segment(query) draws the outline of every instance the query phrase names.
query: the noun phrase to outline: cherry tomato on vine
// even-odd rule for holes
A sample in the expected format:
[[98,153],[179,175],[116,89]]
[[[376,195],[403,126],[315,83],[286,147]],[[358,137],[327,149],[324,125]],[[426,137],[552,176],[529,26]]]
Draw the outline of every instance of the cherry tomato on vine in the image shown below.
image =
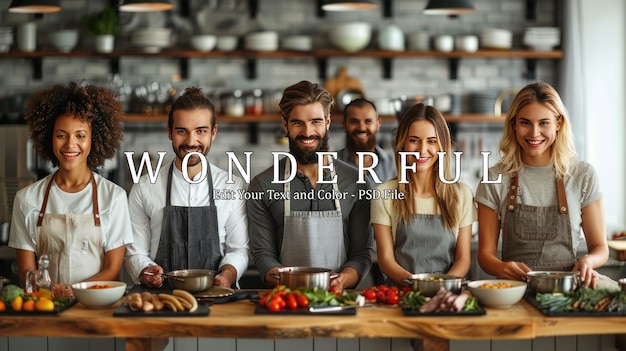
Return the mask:
[[276,312],[281,310],[280,306],[277,300],[273,299],[268,303],[267,307],[269,311]]
[[376,291],[372,289],[368,289],[364,292],[364,296],[366,300],[376,300]]
[[309,302],[308,298],[304,295],[299,295],[295,298],[297,299],[298,306],[303,307],[308,307],[309,303]]
[[298,305],[297,300],[295,294],[291,293],[288,293],[286,296],[286,307],[291,310],[294,310],[298,308]]

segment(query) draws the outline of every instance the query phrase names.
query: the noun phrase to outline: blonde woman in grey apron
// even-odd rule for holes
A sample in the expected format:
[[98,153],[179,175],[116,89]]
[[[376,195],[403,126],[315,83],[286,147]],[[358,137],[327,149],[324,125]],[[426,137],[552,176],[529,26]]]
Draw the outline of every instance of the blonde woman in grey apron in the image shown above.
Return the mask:
[[117,280],[120,273],[126,245],[133,242],[126,190],[93,172],[108,159],[114,156],[122,136],[121,119],[123,115],[121,106],[110,92],[103,88],[72,83],[67,86],[57,85],[39,92],[28,102],[29,111],[26,116],[35,149],[41,158],[52,162],[58,169],[53,173],[16,193],[12,218],[9,245],[16,249],[19,275],[23,285],[27,271],[37,270],[37,258],[43,254],[49,257],[49,271],[55,293],[71,294],[71,289],[54,284],[67,285],[86,280]]
[[[387,277],[387,284],[405,284],[401,281],[414,273],[445,273],[462,277],[468,273],[470,264],[470,247],[472,223],[477,219],[471,188],[463,183],[444,184],[439,177],[440,164],[444,165],[446,179],[450,179],[451,138],[446,122],[441,113],[434,108],[420,103],[412,107],[402,118],[399,125],[395,143],[396,161],[399,176],[405,174],[408,182],[400,183],[400,177],[381,184],[376,189],[381,197],[371,201],[371,218],[374,229],[380,268]],[[412,170],[401,169],[400,154],[408,151],[406,163]],[[441,156],[438,152],[445,152]]]
[[[497,164],[489,169],[488,178],[490,182],[479,184],[476,194],[479,218],[479,239],[478,262],[486,273],[503,278],[525,280],[527,271],[536,270],[578,271],[584,286],[618,286],[609,279],[601,276],[594,270],[606,263],[608,256],[607,235],[600,190],[596,172],[590,164],[577,159],[568,114],[556,90],[546,83],[536,82],[527,85],[517,93],[507,113],[503,135],[500,144],[500,159]],[[582,234],[587,247],[587,254],[578,258],[577,251]],[[498,243],[502,235],[502,259],[498,253]]]
[[[343,231],[343,224],[340,201],[336,196],[334,200],[336,211],[291,211],[291,198],[285,199],[284,230],[279,259],[285,266],[302,266],[326,268],[337,272],[347,259],[347,255]],[[285,194],[291,194],[290,182],[285,182],[284,187]],[[290,161],[287,161],[285,167],[285,180],[290,173]],[[331,167],[331,178],[335,178],[335,171]],[[336,181],[333,185],[333,190],[338,193]],[[332,159],[328,163],[332,166]]]

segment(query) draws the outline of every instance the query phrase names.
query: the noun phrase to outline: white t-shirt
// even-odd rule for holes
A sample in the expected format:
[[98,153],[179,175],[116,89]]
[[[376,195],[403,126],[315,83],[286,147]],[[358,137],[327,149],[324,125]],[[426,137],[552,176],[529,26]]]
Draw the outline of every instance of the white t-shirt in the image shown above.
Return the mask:
[[[143,269],[154,262],[159,244],[163,217],[163,210],[166,200],[167,181],[170,164],[161,166],[155,184],[150,183],[150,179],[147,174],[142,176],[137,184],[132,187],[129,196],[129,208],[132,219],[134,238],[134,243],[126,248],[126,270],[135,283],[139,283],[139,275]],[[239,279],[247,268],[249,258],[248,225],[244,198],[240,195],[246,190],[245,184],[241,178],[233,176],[234,183],[228,185],[228,173],[210,163],[217,212],[220,243],[220,251],[223,256],[219,266],[230,264],[236,268]],[[208,181],[204,180],[196,184],[187,182],[184,178],[182,172],[174,167],[172,175],[171,205],[176,206],[192,207],[209,206],[210,202]],[[198,174],[193,180],[198,181],[203,174]]]
[[[379,224],[392,227],[392,236],[395,240],[397,225],[399,220],[398,215],[393,207],[393,201],[391,193],[385,199],[385,190],[394,190],[398,188],[398,181],[396,178],[381,184],[376,187],[380,195],[380,199],[373,199],[371,202],[371,224]],[[459,228],[470,225],[477,220],[477,212],[474,203],[472,190],[467,184],[460,182],[459,203],[461,213],[459,227],[454,228],[454,233],[457,237]],[[435,198],[415,198],[414,200],[419,210],[419,214],[435,214],[436,203]]]
[[[98,204],[101,221],[102,243],[103,241],[104,252],[132,243],[133,239],[126,192],[123,188],[94,172],[94,176],[97,186]],[[47,186],[52,175],[48,176],[18,191],[15,196],[12,217],[9,246],[18,249],[22,249],[36,252],[37,234],[36,225]],[[62,190],[53,182],[50,190],[48,202],[45,212],[51,214],[93,214],[92,191],[91,182],[79,192],[73,193],[68,193]]]
[[[596,171],[591,164],[582,161],[578,161],[570,167],[569,175],[564,178],[564,183],[569,213],[574,250],[578,247],[582,225],[582,208],[588,205],[602,197]],[[518,179],[519,191],[517,203],[533,206],[542,207],[557,205],[558,201],[556,186],[556,175],[553,164],[551,164],[546,166],[536,167],[524,165]],[[480,183],[477,188],[475,200],[497,212],[502,228],[506,210],[508,192],[511,179],[509,175],[505,175],[498,166],[494,166],[489,169],[489,180],[496,180],[499,174],[502,174],[502,181],[498,184]]]

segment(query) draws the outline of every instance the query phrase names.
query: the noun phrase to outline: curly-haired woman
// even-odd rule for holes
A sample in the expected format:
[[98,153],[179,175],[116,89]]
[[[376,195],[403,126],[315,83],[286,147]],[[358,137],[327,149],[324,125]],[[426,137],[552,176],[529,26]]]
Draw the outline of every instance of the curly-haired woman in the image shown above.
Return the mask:
[[40,157],[51,162],[57,169],[54,173],[19,191],[14,199],[9,246],[16,248],[20,279],[23,284],[28,270],[37,270],[37,257],[45,254],[49,256],[52,283],[68,284],[88,280],[117,280],[121,270],[126,244],[132,242],[132,230],[126,194],[123,188],[98,175],[95,170],[114,155],[122,137],[121,119],[123,115],[122,107],[111,93],[103,88],[92,86],[82,86],[73,82],[66,86],[58,85],[38,92],[27,104],[29,112],[25,116],[35,148]]

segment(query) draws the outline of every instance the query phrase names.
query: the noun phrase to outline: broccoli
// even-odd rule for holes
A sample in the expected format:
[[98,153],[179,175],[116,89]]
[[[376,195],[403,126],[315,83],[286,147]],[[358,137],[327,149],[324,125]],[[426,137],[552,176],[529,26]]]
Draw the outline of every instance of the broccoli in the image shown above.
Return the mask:
[[24,294],[23,290],[21,287],[11,284],[4,286],[0,291],[0,300],[2,300],[6,305],[10,305],[14,299],[18,296],[23,296]]

